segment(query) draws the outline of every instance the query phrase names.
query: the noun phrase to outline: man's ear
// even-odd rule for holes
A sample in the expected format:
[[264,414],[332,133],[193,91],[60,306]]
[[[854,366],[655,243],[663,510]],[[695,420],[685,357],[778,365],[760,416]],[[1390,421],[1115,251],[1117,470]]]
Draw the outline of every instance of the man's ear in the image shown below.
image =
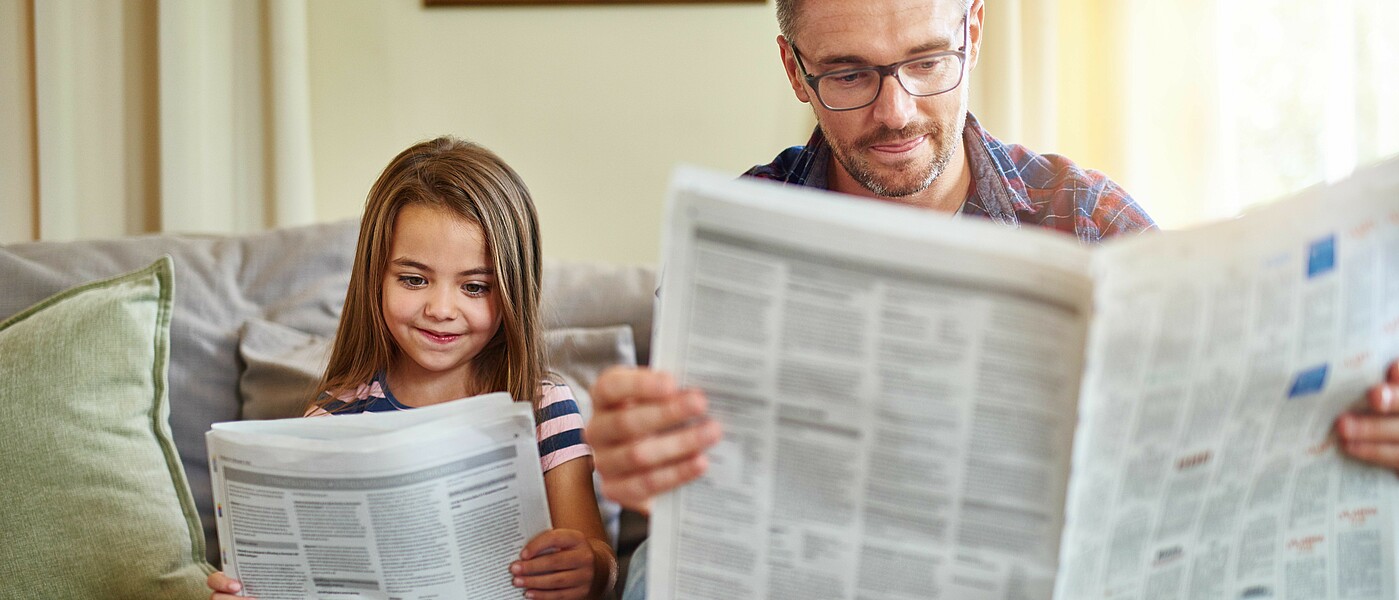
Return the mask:
[[776,38],[779,49],[780,57],[790,84],[798,100],[804,103],[810,103],[810,98],[800,69],[797,64],[792,46],[784,36],[780,35]]
[[968,72],[976,66],[979,56],[979,52],[982,40],[982,31],[984,20],[984,0],[974,0],[968,14],[968,29],[967,33],[968,55]]

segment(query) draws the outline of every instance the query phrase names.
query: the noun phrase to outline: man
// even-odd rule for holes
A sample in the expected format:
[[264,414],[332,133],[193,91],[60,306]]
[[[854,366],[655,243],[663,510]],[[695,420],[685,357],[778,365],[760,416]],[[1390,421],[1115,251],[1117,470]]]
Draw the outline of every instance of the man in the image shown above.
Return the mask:
[[[780,56],[796,98],[811,105],[819,125],[807,145],[786,150],[772,163],[752,168],[747,175],[916,206],[970,218],[985,218],[1011,227],[1042,226],[1074,234],[1084,243],[1095,243],[1108,236],[1155,229],[1153,222],[1122,189],[1097,172],[1084,170],[1062,157],[1038,155],[1023,147],[996,141],[967,111],[968,78],[978,59],[984,19],[983,0],[777,0]],[[585,429],[606,494],[629,509],[648,514],[652,497],[701,476],[707,465],[704,452],[721,437],[717,423],[707,419],[705,397],[699,390],[680,390],[670,374],[642,369],[613,368],[604,373],[593,388],[594,416]],[[1346,439],[1373,440],[1386,436],[1393,446],[1384,451],[1390,466],[1399,468],[1399,422],[1370,417],[1340,423],[1338,429]],[[625,590],[629,599],[644,591],[644,547],[637,552]],[[1345,448],[1366,448],[1362,458],[1380,457],[1382,445],[1363,441]],[[1376,407],[1393,407],[1394,389],[1383,395],[1376,391]],[[1390,381],[1399,386],[1398,364]]]
[[776,9],[782,34],[777,41],[788,79],[798,100],[811,104],[819,125],[806,146],[787,149],[773,163],[752,168],[747,175],[992,220],[1014,227],[1021,224],[1048,227],[1075,234],[1086,244],[1110,235],[1154,229],[1153,222],[1122,189],[1099,173],[1082,169],[1062,157],[1039,155],[1023,147],[1003,143],[986,133],[968,111],[968,78],[979,57],[984,9],[982,0],[915,0],[864,2],[778,0]]
[[[1030,224],[1070,232],[1089,244],[1109,235],[1154,229],[1154,223],[1122,189],[1099,173],[1087,171],[1061,157],[1037,155],[1024,147],[1002,143],[986,133],[967,110],[969,74],[979,58],[984,12],[983,0],[777,0],[780,56],[796,98],[811,105],[819,125],[806,146],[786,149],[770,164],[754,167],[747,175],[973,217],[986,218],[1013,227]],[[596,414],[584,430],[595,451],[604,492],[632,510],[648,512],[650,497],[697,477],[704,469],[703,451],[719,439],[718,424],[702,420],[706,408],[703,394],[696,390],[678,391],[670,375],[641,369],[612,369],[602,375],[593,390]]]

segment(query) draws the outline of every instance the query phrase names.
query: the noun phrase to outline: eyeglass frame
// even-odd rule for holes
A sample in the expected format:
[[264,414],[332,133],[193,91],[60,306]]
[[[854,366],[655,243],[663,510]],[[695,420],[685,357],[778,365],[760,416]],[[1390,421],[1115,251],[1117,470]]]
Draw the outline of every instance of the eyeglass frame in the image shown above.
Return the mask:
[[[964,16],[963,22],[964,44],[956,50],[945,50],[927,54],[884,65],[867,66],[844,69],[813,75],[806,69],[800,55],[800,51],[794,42],[789,43],[798,66],[801,70],[805,81],[824,108],[833,111],[848,111],[861,109],[874,104],[882,93],[884,77],[892,76],[906,93],[914,97],[929,97],[939,95],[957,89],[964,80],[967,67],[970,21],[970,9]],[[940,56],[957,56],[960,62],[958,79],[952,86],[942,91],[926,94],[913,93],[898,75],[899,69],[908,64]],[[833,108],[825,101],[820,92],[819,85],[820,80],[834,75],[847,75],[851,73],[871,70],[877,72],[880,76],[875,95],[867,102],[857,106],[845,108]]]

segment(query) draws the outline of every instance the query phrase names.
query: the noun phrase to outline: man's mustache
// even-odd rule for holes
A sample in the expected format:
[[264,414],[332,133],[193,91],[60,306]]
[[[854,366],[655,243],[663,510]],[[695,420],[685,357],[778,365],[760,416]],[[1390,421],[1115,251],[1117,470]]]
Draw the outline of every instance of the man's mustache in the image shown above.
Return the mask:
[[929,121],[910,123],[910,124],[897,130],[881,127],[857,140],[856,147],[862,148],[877,145],[902,142],[916,137],[928,135],[934,139],[940,138],[941,129],[935,122]]

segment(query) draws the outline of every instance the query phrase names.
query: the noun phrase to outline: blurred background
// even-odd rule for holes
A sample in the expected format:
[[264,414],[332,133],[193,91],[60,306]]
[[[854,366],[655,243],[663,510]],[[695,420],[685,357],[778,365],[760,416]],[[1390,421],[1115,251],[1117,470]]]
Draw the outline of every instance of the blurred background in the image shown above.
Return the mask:
[[[771,1],[427,7],[422,0],[0,0],[0,243],[113,237],[153,232],[232,233],[357,217],[370,184],[395,153],[420,140],[448,133],[482,143],[514,165],[534,191],[549,257],[628,263],[657,262],[665,188],[672,167],[681,161],[736,174],[806,140],[815,121],[786,85],[774,40],[777,32]],[[1062,153],[1119,181],[1168,229],[1220,219],[1399,152],[1399,1],[1386,0],[987,0],[983,60],[971,76],[972,110],[992,134],[1043,153]]]

